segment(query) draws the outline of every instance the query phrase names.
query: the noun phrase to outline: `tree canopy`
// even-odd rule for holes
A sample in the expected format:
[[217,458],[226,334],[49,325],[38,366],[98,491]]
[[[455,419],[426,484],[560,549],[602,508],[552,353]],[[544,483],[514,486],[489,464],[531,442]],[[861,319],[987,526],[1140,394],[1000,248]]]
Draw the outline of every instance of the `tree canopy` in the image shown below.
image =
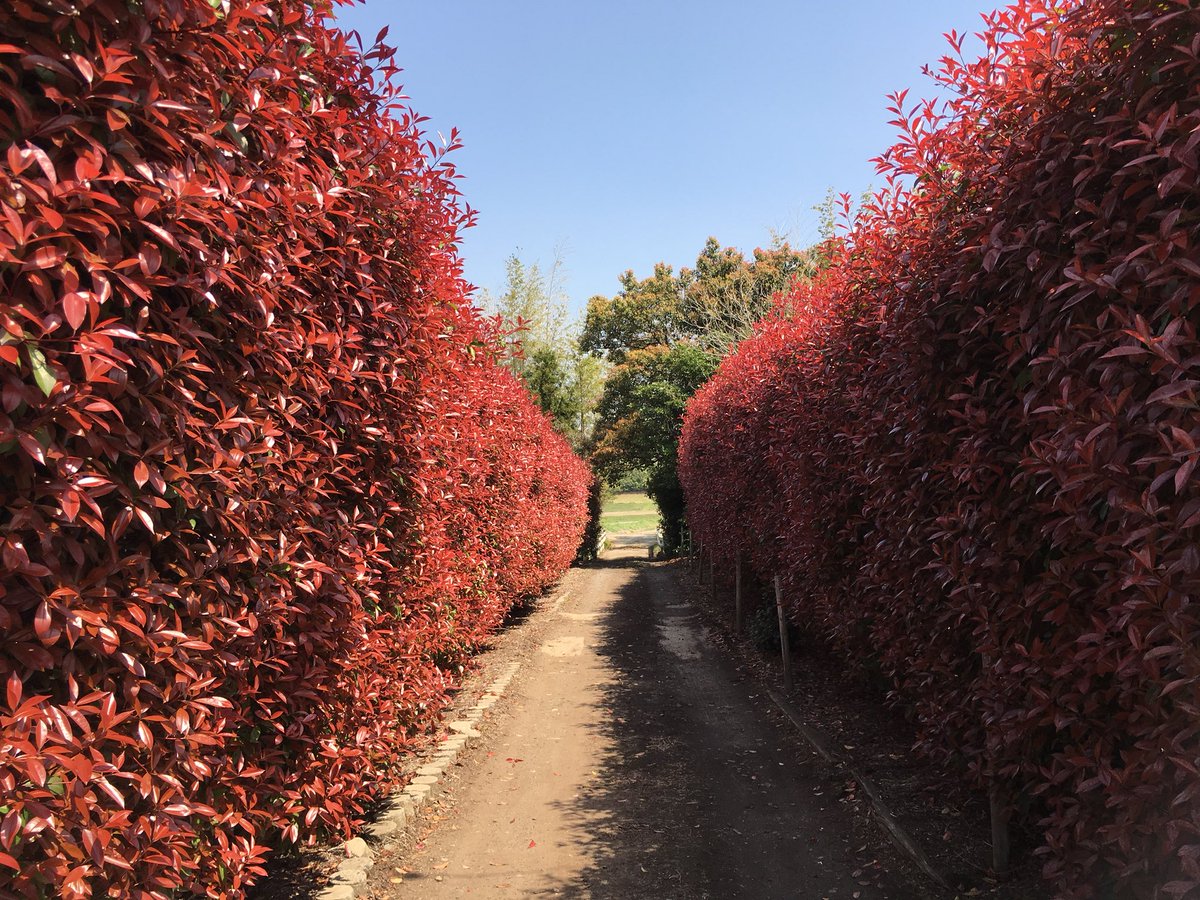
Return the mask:
[[651,276],[639,280],[630,269],[620,277],[621,291],[611,298],[596,296],[589,300],[580,341],[581,349],[603,354],[619,365],[628,351],[689,340],[720,356],[750,334],[754,324],[769,311],[772,296],[790,286],[796,278],[809,279],[821,266],[821,255],[813,249],[795,250],[787,242],[777,241],[768,249],[756,249],[748,260],[738,248],[723,247],[716,238],[710,236],[692,268],[682,267],[677,275],[667,263],[657,263]]
[[596,417],[595,409],[603,387],[605,364],[602,359],[581,351],[569,325],[563,283],[563,263],[558,254],[546,274],[536,262],[527,265],[515,253],[507,260],[505,289],[495,298],[484,291],[483,303],[500,321],[502,330],[506,335],[505,366],[520,378],[558,431],[568,438],[578,452],[590,445]]
[[633,350],[626,355],[624,363],[609,375],[598,410],[597,443],[592,459],[597,470],[612,481],[634,471],[645,470],[648,474],[647,493],[657,504],[661,514],[664,547],[671,551],[679,546],[682,540],[683,496],[676,472],[678,438],[687,401],[712,374],[718,361],[716,357],[692,342]]
[[709,238],[692,268],[682,267],[677,274],[669,264],[658,263],[650,276],[639,280],[631,270],[620,276],[622,290],[612,298],[593,297],[589,302],[579,343],[581,348],[605,357],[616,366],[606,382],[598,410],[594,465],[611,482],[639,469],[647,472],[647,493],[656,501],[661,513],[664,548],[670,551],[679,547],[683,532],[683,497],[676,472],[677,446],[686,401],[711,376],[719,359],[750,334],[754,326],[771,308],[772,297],[799,279],[809,279],[821,265],[821,255],[815,250],[796,251],[780,240],[767,249],[756,249],[749,259],[738,248],[724,247],[714,238]]

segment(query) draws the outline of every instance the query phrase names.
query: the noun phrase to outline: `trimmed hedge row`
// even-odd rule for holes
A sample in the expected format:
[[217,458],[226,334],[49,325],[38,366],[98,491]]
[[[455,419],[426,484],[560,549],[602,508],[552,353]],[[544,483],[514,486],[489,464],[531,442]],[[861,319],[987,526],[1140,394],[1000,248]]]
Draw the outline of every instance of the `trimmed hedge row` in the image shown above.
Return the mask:
[[569,564],[584,526],[590,474],[494,358],[498,342],[465,298],[454,241],[468,218],[457,197],[452,166],[419,136],[418,119],[397,94],[389,49],[356,50],[310,3],[188,0],[67,4],[12,0],[0,16],[0,511],[0,894],[161,898],[178,891],[234,898],[260,872],[269,845],[349,830],[367,800],[397,785],[399,757],[432,723],[469,650],[514,603],[539,591]]
[[862,212],[825,275],[780,300],[776,315],[732,355],[689,405],[680,447],[692,531],[720,558],[742,553],[761,574],[784,576],[793,621],[833,645],[851,664],[882,671],[918,724],[922,750],[962,765],[977,784],[1000,786],[1017,812],[1040,824],[1046,875],[1064,897],[1200,895],[1200,379],[1200,7],[1190,1],[1065,3],[1021,0],[985,21],[986,56],[974,62],[952,53],[936,75],[952,100],[909,107],[894,98],[900,140],[878,161],[890,185]]

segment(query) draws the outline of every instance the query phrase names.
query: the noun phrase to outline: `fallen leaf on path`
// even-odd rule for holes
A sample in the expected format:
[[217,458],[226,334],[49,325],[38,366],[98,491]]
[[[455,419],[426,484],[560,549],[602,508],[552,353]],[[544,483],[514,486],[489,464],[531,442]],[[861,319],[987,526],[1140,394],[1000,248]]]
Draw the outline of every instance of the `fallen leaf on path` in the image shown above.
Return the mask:
[[532,848],[536,847],[536,841],[532,840],[529,843],[528,848]]

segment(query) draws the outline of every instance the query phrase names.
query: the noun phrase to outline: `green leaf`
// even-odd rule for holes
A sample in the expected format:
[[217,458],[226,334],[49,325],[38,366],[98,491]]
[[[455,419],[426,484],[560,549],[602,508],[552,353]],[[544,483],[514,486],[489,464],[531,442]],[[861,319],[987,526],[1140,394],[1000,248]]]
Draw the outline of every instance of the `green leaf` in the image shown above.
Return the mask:
[[240,129],[231,122],[226,125],[225,131],[243,154],[249,154],[249,144],[247,139]]
[[42,352],[36,347],[30,344],[26,344],[26,348],[35,381],[37,385],[47,397],[51,394],[57,382],[55,375],[50,369]]

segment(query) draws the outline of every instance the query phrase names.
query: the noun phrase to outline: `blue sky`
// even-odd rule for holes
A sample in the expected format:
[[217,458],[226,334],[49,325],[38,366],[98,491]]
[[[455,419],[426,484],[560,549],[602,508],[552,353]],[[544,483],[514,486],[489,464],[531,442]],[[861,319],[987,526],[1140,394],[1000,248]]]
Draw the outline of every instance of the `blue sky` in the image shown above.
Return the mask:
[[584,4],[561,0],[456,0],[446,3],[372,0],[337,13],[340,26],[360,31],[368,43],[385,24],[414,110],[427,117],[430,134],[458,126],[465,145],[455,156],[465,200],[478,212],[478,225],[463,233],[461,250],[469,280],[495,292],[503,287],[505,259],[513,253],[546,269],[560,250],[566,270],[565,289],[576,313],[592,294],[613,294],[625,269],[647,276],[656,262],[691,265],[708,235],[747,251],[769,244],[773,230],[803,246],[817,239],[817,217],[812,208],[830,187],[857,195],[878,181],[868,160],[892,143],[885,96],[894,89],[912,88],[911,98],[932,92],[920,68],[946,53],[943,31],[976,31],[980,12],[999,4],[974,0],[872,0],[715,3],[617,0]]

